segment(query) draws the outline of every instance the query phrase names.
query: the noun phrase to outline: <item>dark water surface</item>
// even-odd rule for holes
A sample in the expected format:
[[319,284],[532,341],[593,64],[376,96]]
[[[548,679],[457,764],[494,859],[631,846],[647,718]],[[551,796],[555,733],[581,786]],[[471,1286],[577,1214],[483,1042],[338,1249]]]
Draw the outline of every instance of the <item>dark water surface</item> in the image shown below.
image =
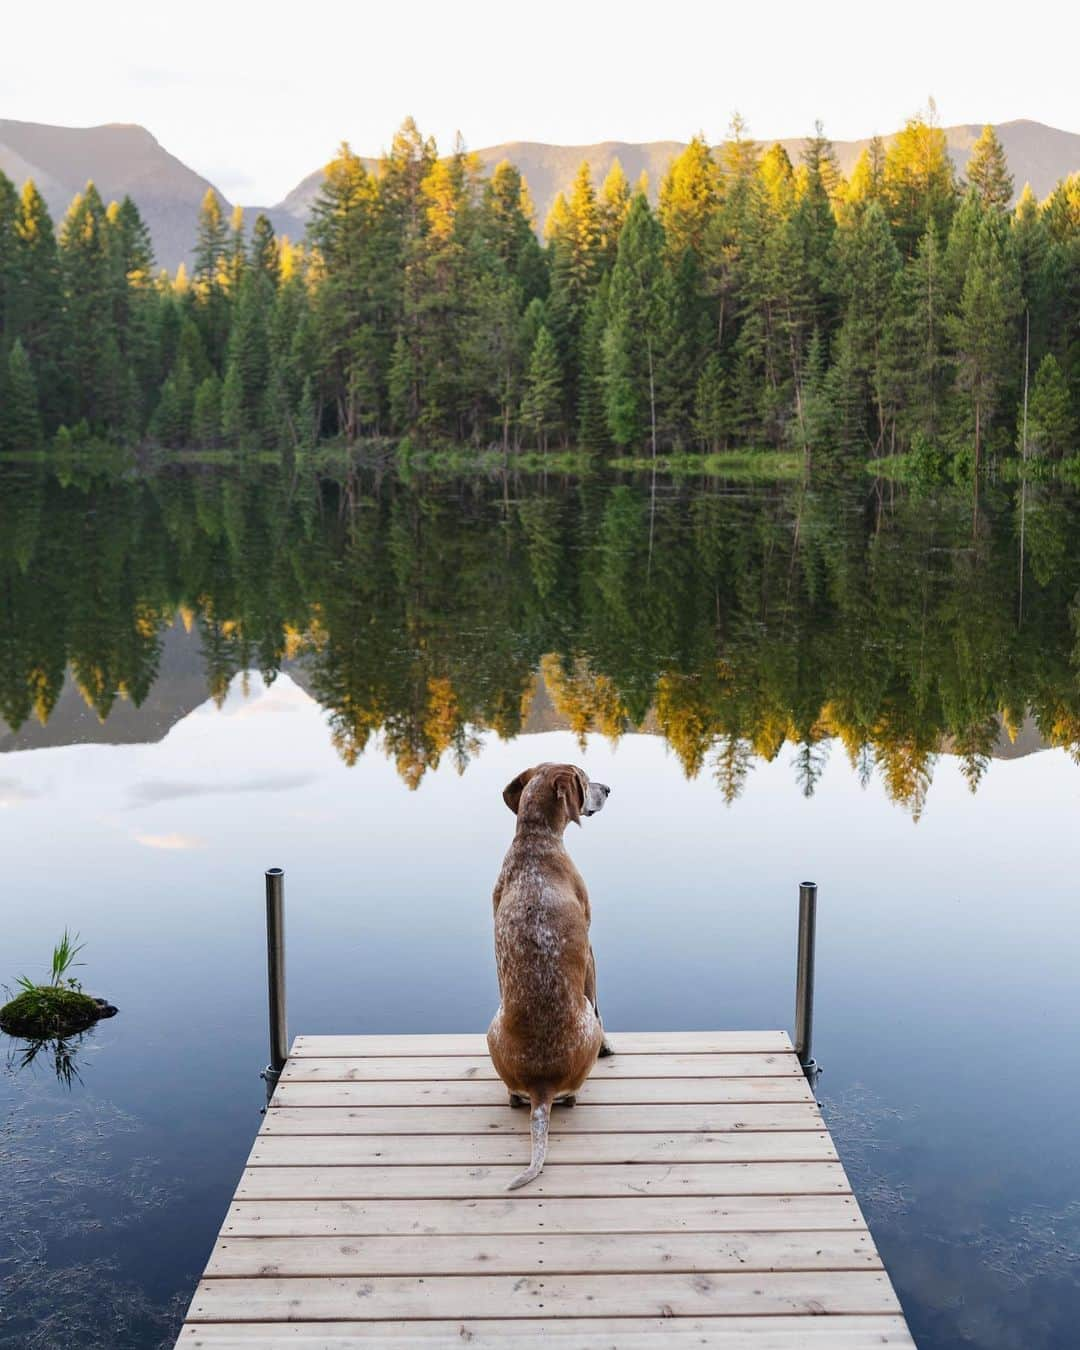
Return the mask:
[[602,1007],[614,1030],[790,1025],[797,881],[811,875],[821,885],[816,1042],[825,1115],[922,1348],[1071,1349],[1080,1321],[1079,1049],[1080,515],[1076,498],[1045,486],[1026,491],[1022,598],[1016,496],[993,488],[974,516],[969,491],[917,497],[871,483],[752,486],[591,481],[436,481],[185,464],[140,473],[0,465],[0,981],[45,973],[52,944],[67,924],[86,939],[84,983],[121,1010],[70,1046],[71,1085],[56,1077],[52,1045],[25,1066],[26,1044],[0,1037],[0,1346],[140,1348],[171,1344],[259,1124],[265,1024],[262,869],[287,869],[290,1028],[295,1032],[483,1030],[496,1003],[488,896],[513,824],[499,796],[510,776],[539,759],[573,759],[614,788],[608,808],[568,841],[592,891]]

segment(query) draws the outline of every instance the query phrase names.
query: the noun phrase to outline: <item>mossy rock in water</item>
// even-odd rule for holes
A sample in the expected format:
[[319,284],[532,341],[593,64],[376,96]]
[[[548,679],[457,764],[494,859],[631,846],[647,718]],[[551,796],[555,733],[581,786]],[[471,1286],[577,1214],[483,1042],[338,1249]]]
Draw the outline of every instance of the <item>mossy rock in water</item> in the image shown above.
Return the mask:
[[25,990],[0,1009],[0,1029],[11,1035],[35,1038],[65,1036],[84,1030],[101,1018],[115,1015],[117,1009],[102,999],[95,998],[79,991],[53,986],[41,986]]

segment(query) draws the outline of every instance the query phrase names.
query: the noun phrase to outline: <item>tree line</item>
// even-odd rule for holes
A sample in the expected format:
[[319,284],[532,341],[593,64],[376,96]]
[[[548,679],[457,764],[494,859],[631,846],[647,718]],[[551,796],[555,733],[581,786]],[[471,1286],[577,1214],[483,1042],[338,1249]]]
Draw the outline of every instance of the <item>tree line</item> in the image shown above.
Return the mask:
[[1080,173],[1064,181],[1040,204],[1026,186],[1017,203],[1002,146],[987,126],[959,179],[933,115],[913,118],[889,146],[875,138],[845,179],[819,127],[795,165],[781,145],[757,145],[738,118],[718,150],[697,136],[670,164],[652,206],[645,182],[631,186],[617,161],[599,185],[586,162],[552,207],[540,239],[526,182],[508,161],[486,174],[460,142],[446,157],[408,119],[374,168],[344,145],[328,166],[302,243],[279,239],[261,214],[249,230],[239,209],[228,222],[212,189],[199,211],[192,267],[169,277],[155,268],[150,236],[132,199],[106,205],[92,184],[73,201],[58,234],[32,181],[20,193],[0,175],[0,449],[102,439],[176,447],[308,447],[325,440],[403,439],[545,450],[558,443],[607,453],[795,446],[810,454],[863,457],[929,447],[967,468],[1020,447],[1025,454],[1061,457],[1076,451],[1080,397]]
[[[15,729],[29,718],[50,719],[68,675],[102,719],[122,697],[140,705],[163,675],[164,643],[180,616],[200,654],[205,693],[192,695],[185,650],[180,696],[222,700],[236,675],[258,668],[269,681],[285,669],[323,705],[335,746],[349,764],[378,744],[412,787],[446,757],[465,765],[487,731],[509,738],[521,733],[541,676],[554,709],[573,730],[617,737],[645,726],[661,732],[689,776],[710,775],[727,802],[738,796],[757,761],[784,755],[802,792],[813,793],[830,745],[913,813],[921,812],[939,753],[956,753],[973,790],[986,772],[997,738],[1033,717],[1045,741],[1080,755],[1080,538],[1075,530],[1076,495],[1066,484],[1029,482],[1019,491],[988,483],[974,534],[969,491],[955,486],[884,497],[855,474],[849,484],[785,484],[730,495],[676,487],[652,501],[647,483],[592,480],[586,490],[521,478],[511,498],[497,481],[407,483],[370,469],[321,476],[303,465],[176,466],[140,476],[87,459],[0,465],[0,718]],[[1017,553],[1024,512],[1024,585]],[[167,683],[157,691],[159,713],[170,703]]]

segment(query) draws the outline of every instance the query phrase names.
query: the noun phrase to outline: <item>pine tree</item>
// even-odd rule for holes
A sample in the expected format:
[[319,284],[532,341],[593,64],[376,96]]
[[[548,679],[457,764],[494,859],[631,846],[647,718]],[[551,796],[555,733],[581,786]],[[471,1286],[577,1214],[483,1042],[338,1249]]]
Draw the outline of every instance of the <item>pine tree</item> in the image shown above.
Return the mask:
[[918,433],[933,440],[941,430],[942,406],[949,373],[945,350],[945,337],[948,314],[942,252],[935,229],[931,226],[920,240],[916,253],[898,277],[894,310],[898,320],[889,334],[887,360],[897,386],[902,391],[904,419],[909,434]]
[[237,296],[247,270],[248,261],[243,208],[235,205],[231,214],[225,263],[225,286],[229,295],[233,297]]
[[248,424],[246,419],[243,380],[239,363],[236,359],[229,361],[221,395],[221,435],[226,445],[231,448],[240,447],[246,443]]
[[272,224],[266,215],[260,212],[255,219],[251,237],[250,258],[251,267],[257,275],[266,279],[276,290],[281,278],[281,270],[277,239]]
[[549,432],[558,424],[562,399],[562,381],[557,349],[554,340],[546,327],[540,327],[530,356],[520,414],[523,423],[533,431],[538,449],[547,451]]
[[748,135],[748,127],[744,118],[737,111],[733,116],[730,126],[728,139],[724,144],[721,151],[721,168],[729,180],[749,179],[756,171],[758,163],[758,146]]
[[895,305],[898,279],[902,265],[885,212],[878,202],[870,200],[851,226],[838,234],[840,290],[846,304],[842,338],[837,343],[847,357],[849,369],[858,386],[852,395],[857,402],[873,404],[876,424],[875,447],[880,454],[890,421],[892,394],[889,349],[890,332],[897,319]]
[[208,188],[202,201],[198,218],[192,273],[192,281],[197,291],[204,297],[214,291],[224,287],[227,273],[228,235],[223,213],[221,200],[212,188]]
[[205,378],[196,390],[192,423],[192,433],[196,442],[204,448],[212,448],[217,444],[222,424],[222,383],[214,373]]
[[944,132],[936,124],[936,112],[932,104],[929,116],[911,118],[888,150],[885,161],[883,186],[884,196],[901,253],[906,257],[911,257],[930,225],[941,237],[947,231],[955,200],[955,177]]
[[157,443],[165,447],[173,448],[181,446],[185,439],[184,419],[180,407],[175,377],[171,374],[164,382],[161,388],[159,398],[151,422],[151,433]]
[[74,199],[64,221],[60,245],[65,304],[69,318],[68,343],[65,358],[67,384],[72,393],[71,420],[87,419],[93,429],[104,432],[124,424],[126,388],[116,334],[114,306],[115,291],[109,227],[103,202],[95,186],[89,182],[85,192]]
[[492,254],[498,258],[507,276],[517,284],[525,303],[546,290],[546,271],[543,257],[535,234],[531,202],[524,179],[516,167],[504,160],[496,166],[484,188],[482,206],[481,233]]
[[620,232],[628,214],[632,196],[630,185],[619,159],[615,157],[601,187],[599,201],[599,213],[601,237],[601,251],[606,267],[610,267],[614,261]]
[[389,403],[392,422],[396,429],[403,431],[411,429],[415,423],[417,412],[415,366],[410,345],[404,334],[399,334],[394,346],[388,376]]
[[609,318],[604,340],[605,392],[609,431],[616,444],[623,446],[639,443],[647,436],[655,455],[658,443],[657,367],[660,354],[662,257],[664,244],[663,231],[652,212],[646,197],[638,192],[632,202],[630,212],[620,236],[615,266],[612,273],[609,303]]
[[1005,153],[992,125],[987,124],[971,151],[965,172],[967,182],[977,193],[985,207],[1004,211],[1012,200],[1014,188],[1014,181],[1008,169]]
[[882,201],[884,190],[885,152],[884,142],[880,136],[875,136],[861,153],[852,171],[851,176],[842,194],[847,210],[857,212],[870,203]]
[[12,345],[8,356],[5,386],[0,404],[0,445],[7,450],[33,450],[39,447],[42,435],[37,388],[29,359],[21,341],[17,338]]
[[53,225],[45,201],[32,180],[27,180],[22,190],[16,227],[16,249],[14,264],[19,280],[9,321],[10,331],[21,339],[37,379],[42,417],[46,429],[51,431],[59,425],[70,402],[70,392],[65,384],[64,354],[67,343],[67,313],[64,302],[60,262]]
[[981,222],[969,263],[958,313],[950,317],[948,327],[956,353],[958,386],[968,394],[974,440],[975,470],[978,475],[983,443],[1010,379],[1015,379],[1018,369],[1017,320],[1022,308],[1018,267],[1012,247],[1007,222],[993,214]]
[[402,184],[407,178],[405,166],[395,169],[392,200],[390,186],[385,187],[386,207],[379,206],[385,189],[375,182],[347,144],[343,144],[326,169],[323,183],[310,215],[309,236],[316,249],[323,279],[315,294],[316,323],[321,350],[319,362],[325,377],[327,396],[336,413],[338,429],[351,441],[358,433],[361,410],[357,403],[360,390],[377,387],[390,362],[390,324],[402,322],[403,290],[400,273],[404,263],[396,218],[406,213]]
[[19,199],[13,183],[0,170],[0,345],[13,330],[19,286],[17,230],[19,217]]
[[1040,363],[1032,387],[1028,412],[1028,429],[1027,440],[1029,453],[1059,458],[1077,451],[1077,421],[1074,415],[1067,380],[1053,354],[1047,354]]
[[565,411],[568,421],[576,411],[580,397],[578,374],[581,364],[581,337],[588,300],[599,278],[603,260],[601,218],[588,162],[578,168],[569,200],[557,198],[549,218],[550,292],[547,304],[547,318],[550,334],[555,341],[561,368],[565,374],[563,389],[567,404]]
[[723,364],[718,354],[714,352],[707,358],[696,383],[694,401],[693,434],[707,452],[719,451],[724,445],[729,429],[726,382]]
[[610,444],[604,397],[604,335],[608,322],[610,277],[605,274],[591,296],[587,307],[582,336],[582,357],[579,402],[579,434],[582,445],[590,449],[604,449]]
[[223,215],[221,201],[211,187],[205,195],[199,213],[190,285],[196,301],[195,314],[210,361],[217,370],[223,364],[228,337],[229,311],[227,296],[228,274],[228,234]]
[[667,247],[672,258],[678,261],[685,250],[691,250],[700,258],[709,221],[715,211],[719,195],[718,172],[710,150],[703,136],[698,133],[684,150],[671,161],[660,187],[658,217],[664,232]]

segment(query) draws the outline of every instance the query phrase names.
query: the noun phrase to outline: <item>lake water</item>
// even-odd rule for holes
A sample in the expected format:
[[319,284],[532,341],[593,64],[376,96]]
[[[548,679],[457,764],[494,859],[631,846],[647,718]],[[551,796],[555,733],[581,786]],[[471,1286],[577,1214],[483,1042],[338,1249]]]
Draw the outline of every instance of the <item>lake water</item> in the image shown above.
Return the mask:
[[968,490],[921,497],[867,481],[765,485],[588,480],[451,480],[184,463],[144,471],[0,465],[0,843],[4,892],[0,981],[45,973],[52,944],[67,924],[86,940],[84,983],[121,1010],[68,1047],[67,1079],[54,1073],[55,1050],[0,1037],[0,1346],[122,1348],[170,1346],[258,1127],[266,1049],[262,870],[285,867],[291,1032],[482,1031],[496,1005],[489,892],[513,826],[500,790],[525,765],[571,759],[614,789],[607,809],[568,839],[592,892],[601,1007],[611,1028],[791,1027],[797,882],[820,883],[816,1041],[823,1109],[921,1348],[1071,1349],[1080,1317],[1078,808],[1080,804],[1080,519],[1075,498],[1044,486],[1025,493],[1022,597],[1017,495],[996,486],[974,511]]

